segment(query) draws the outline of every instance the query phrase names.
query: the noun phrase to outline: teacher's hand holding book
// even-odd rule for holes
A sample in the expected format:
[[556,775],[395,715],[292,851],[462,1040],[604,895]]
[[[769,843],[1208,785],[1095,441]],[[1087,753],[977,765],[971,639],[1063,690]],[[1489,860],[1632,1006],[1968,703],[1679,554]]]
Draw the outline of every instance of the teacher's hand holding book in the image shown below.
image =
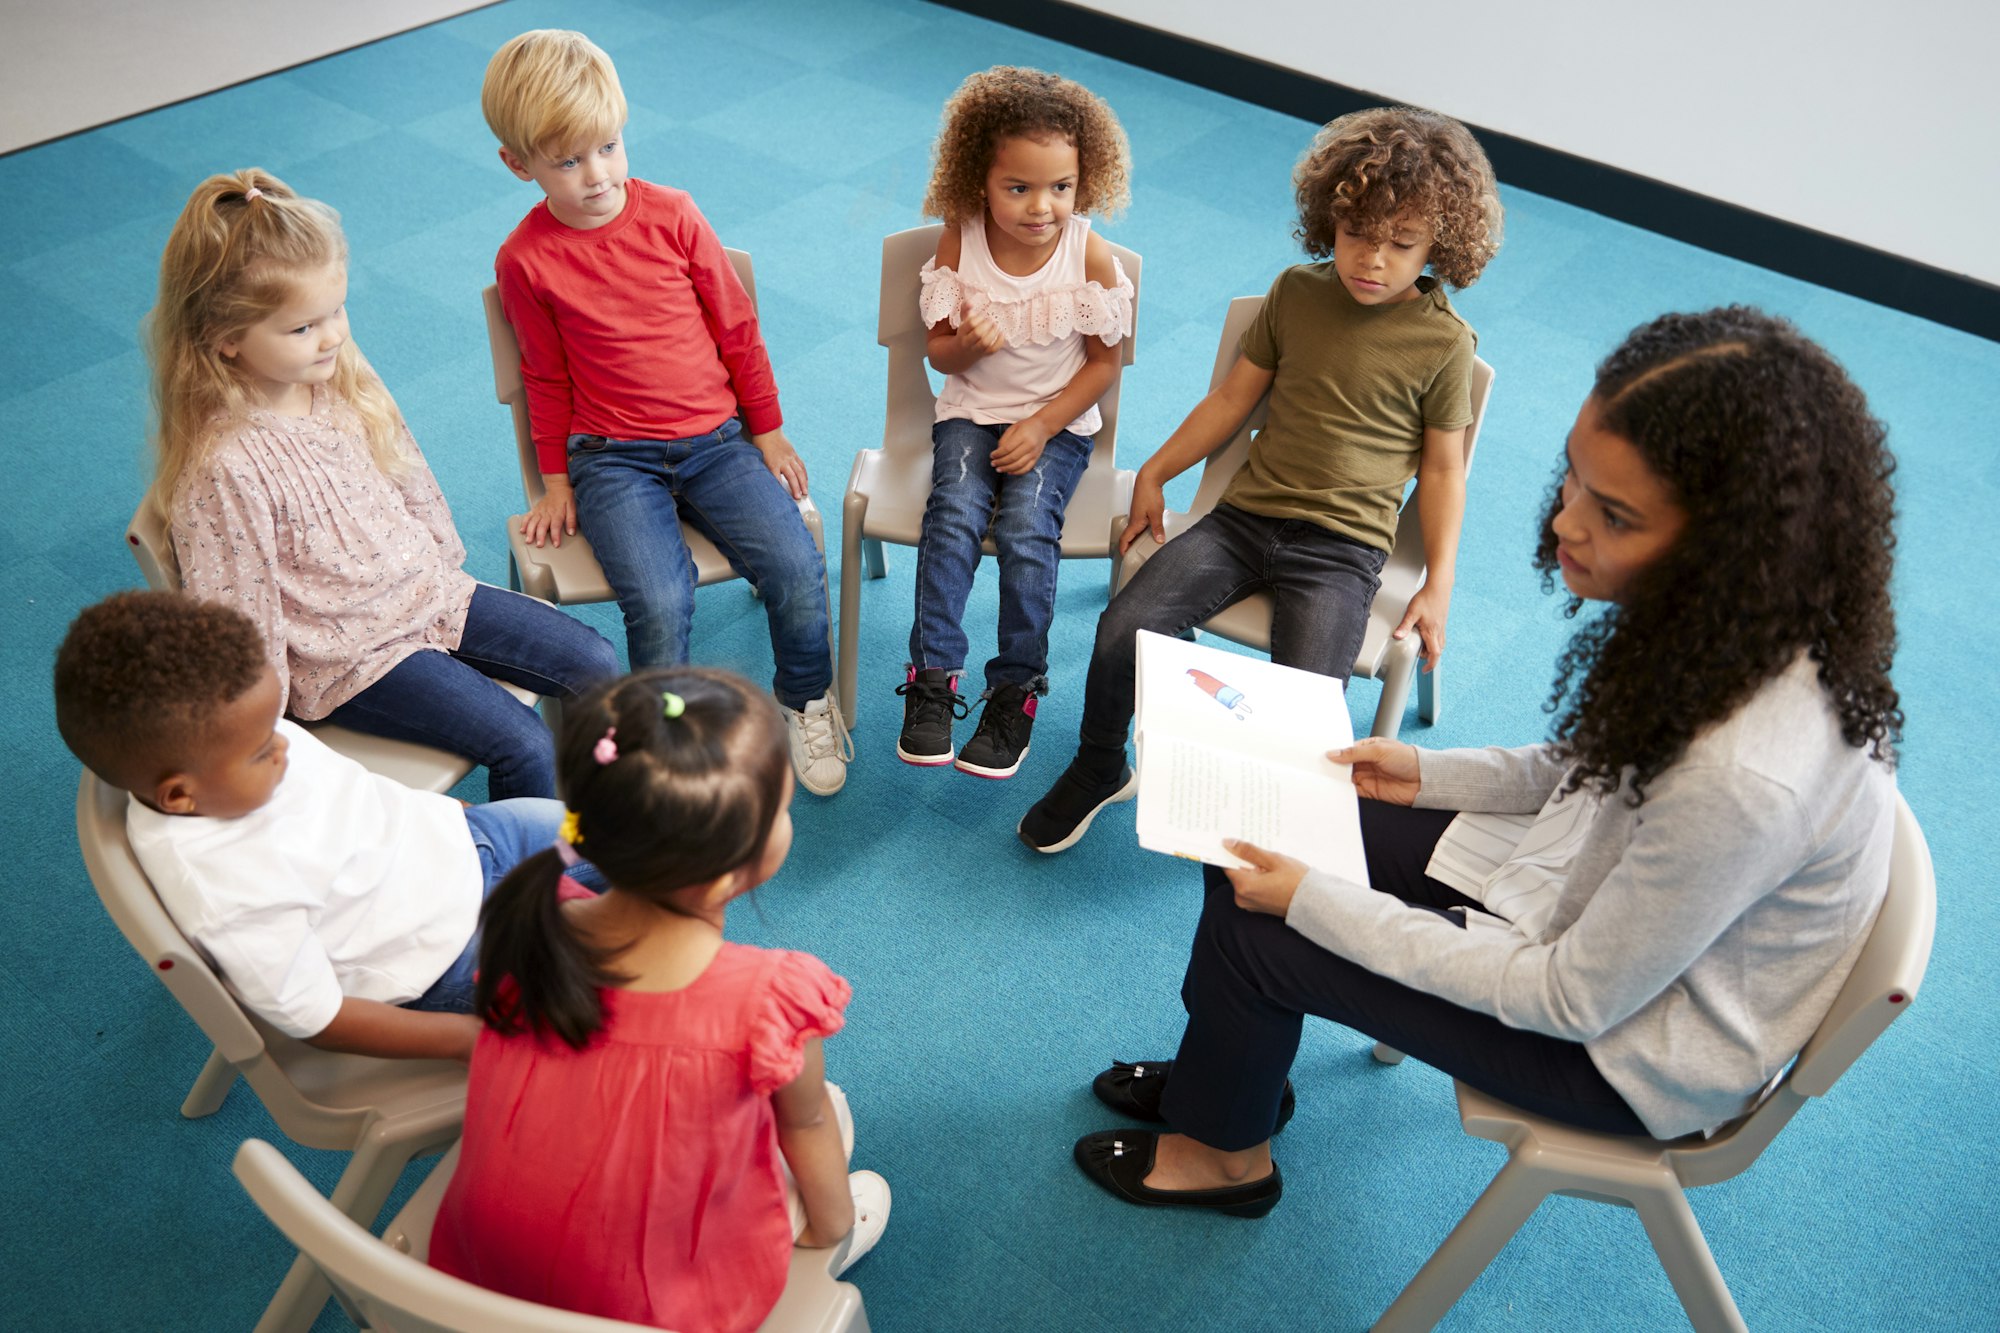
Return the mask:
[[1228,839],[1224,844],[1227,850],[1249,864],[1242,868],[1225,868],[1224,872],[1232,884],[1236,904],[1242,909],[1284,917],[1309,867],[1303,861],[1264,849],[1242,839]]
[[1420,769],[1417,749],[1412,745],[1377,737],[1359,739],[1352,746],[1328,752],[1327,757],[1334,762],[1351,766],[1353,783],[1359,796],[1405,806],[1411,805],[1420,788]]

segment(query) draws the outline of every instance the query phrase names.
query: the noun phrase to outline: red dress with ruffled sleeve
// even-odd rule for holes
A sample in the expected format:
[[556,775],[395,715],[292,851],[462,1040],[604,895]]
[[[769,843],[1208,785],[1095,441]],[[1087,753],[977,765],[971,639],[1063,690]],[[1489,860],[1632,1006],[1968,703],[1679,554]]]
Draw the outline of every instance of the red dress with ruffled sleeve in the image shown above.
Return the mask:
[[838,1032],[851,991],[847,983],[811,955],[726,943],[697,981],[674,992],[601,991],[606,1023],[587,1048],[577,1052],[553,1036],[481,1032],[471,1064],[461,1161],[440,1207],[430,1251],[434,1267],[491,1289],[552,1306],[693,1333],[754,1331],[783,1292],[793,1241],[770,1094],[799,1075],[805,1041]]

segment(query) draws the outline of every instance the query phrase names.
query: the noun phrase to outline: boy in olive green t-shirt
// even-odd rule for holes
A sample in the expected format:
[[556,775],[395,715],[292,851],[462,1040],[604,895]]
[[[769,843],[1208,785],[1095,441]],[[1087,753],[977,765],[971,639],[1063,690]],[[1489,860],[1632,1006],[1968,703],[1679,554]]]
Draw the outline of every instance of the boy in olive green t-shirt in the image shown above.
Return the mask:
[[[1259,590],[1273,594],[1272,659],[1346,681],[1359,649],[1406,485],[1416,475],[1428,573],[1394,634],[1419,633],[1427,666],[1434,666],[1443,649],[1464,495],[1463,436],[1472,419],[1469,393],[1475,338],[1441,288],[1470,286],[1499,247],[1501,213],[1491,167],[1476,141],[1456,120],[1410,108],[1378,108],[1339,118],[1323,128],[1295,172],[1302,243],[1321,262],[1289,268],[1276,279],[1231,371],[1139,471],[1121,551],[1144,531],[1165,544],[1114,598],[1098,622],[1076,758],[1018,825],[1022,841],[1039,852],[1062,852],[1081,838],[1100,809],[1137,791],[1124,748],[1134,709],[1136,631],[1179,634]],[[1269,418],[1213,512],[1165,543],[1163,485],[1233,435],[1268,389]]]

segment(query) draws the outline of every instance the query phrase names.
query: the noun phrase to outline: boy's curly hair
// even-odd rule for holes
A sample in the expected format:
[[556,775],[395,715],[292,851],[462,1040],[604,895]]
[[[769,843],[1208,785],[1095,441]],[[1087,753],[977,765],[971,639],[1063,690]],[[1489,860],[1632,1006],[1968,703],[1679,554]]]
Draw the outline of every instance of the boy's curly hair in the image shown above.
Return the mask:
[[91,771],[110,784],[130,791],[149,786],[167,773],[188,764],[215,713],[256,686],[269,659],[256,623],[238,609],[172,592],[128,590],[85,609],[72,624],[57,652],[54,674],[55,720],[65,744]]
[[1113,216],[1129,203],[1129,145],[1119,120],[1103,100],[1073,81],[1037,69],[998,66],[969,76],[946,103],[933,153],[933,172],[923,204],[923,213],[956,227],[983,215],[986,181],[998,144],[1006,138],[1062,136],[1076,148],[1080,170],[1074,205],[1076,213]]
[[1500,247],[1503,215],[1493,171],[1485,152],[1464,125],[1445,115],[1403,105],[1354,111],[1323,126],[1293,172],[1300,219],[1294,233],[1310,256],[1321,259],[1333,254],[1335,233],[1341,226],[1373,242],[1386,238],[1396,217],[1414,210],[1434,231],[1428,263],[1435,276],[1455,289],[1472,285]]
[[[1577,633],[1561,656],[1547,710],[1559,711],[1554,738],[1578,767],[1570,783],[1609,793],[1632,767],[1634,802],[1643,801],[1646,783],[1679,759],[1700,731],[1725,719],[1804,650],[1815,661],[1846,741],[1889,763],[1904,720],[1890,676],[1897,640],[1890,591],[1894,546],[1893,457],[1886,448],[1886,430],[1838,362],[1786,321],[1749,307],[1734,306],[1693,314],[1666,314],[1637,329],[1599,366],[1592,394],[1603,428],[1630,442],[1688,515],[1674,547],[1636,577],[1623,601]],[[1560,469],[1546,511],[1534,562],[1552,591],[1557,567],[1552,521],[1562,507]]]

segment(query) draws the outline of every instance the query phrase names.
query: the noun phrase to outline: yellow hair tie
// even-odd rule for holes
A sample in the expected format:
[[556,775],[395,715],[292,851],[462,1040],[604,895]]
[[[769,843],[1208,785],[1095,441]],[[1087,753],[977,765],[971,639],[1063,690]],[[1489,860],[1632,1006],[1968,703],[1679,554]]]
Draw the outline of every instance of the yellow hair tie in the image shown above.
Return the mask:
[[577,814],[573,811],[566,811],[559,830],[559,837],[567,844],[573,846],[580,845],[584,839],[579,831]]
[[681,717],[686,709],[685,700],[680,696],[672,692],[663,692],[663,716],[668,719],[675,719]]

